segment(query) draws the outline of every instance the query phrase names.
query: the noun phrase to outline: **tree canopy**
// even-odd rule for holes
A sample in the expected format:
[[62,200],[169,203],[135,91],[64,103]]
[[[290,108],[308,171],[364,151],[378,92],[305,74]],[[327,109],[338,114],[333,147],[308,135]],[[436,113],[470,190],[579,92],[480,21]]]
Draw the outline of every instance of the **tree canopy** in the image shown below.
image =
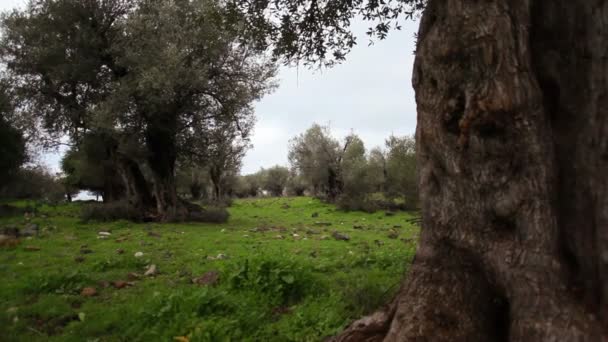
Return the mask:
[[262,46],[269,46],[276,58],[281,58],[287,63],[303,63],[313,65],[331,66],[344,60],[347,54],[357,43],[356,37],[350,29],[351,23],[357,18],[361,18],[371,23],[367,33],[371,38],[384,39],[392,29],[401,29],[400,23],[402,19],[412,19],[422,11],[428,0],[341,0],[333,1],[299,0],[284,0],[268,1],[251,0],[245,1],[229,0],[228,8],[246,19],[245,22],[249,35]]
[[72,144],[80,145],[88,134],[107,136],[105,151],[113,169],[112,177],[119,173],[125,181],[124,192],[132,204],[151,211],[160,218],[174,216],[178,205],[175,187],[175,167],[177,160],[208,160],[209,149],[218,134],[226,134],[225,140],[246,140],[253,121],[252,104],[273,88],[272,80],[277,67],[256,46],[243,40],[242,25],[215,0],[182,1],[156,0],[127,1],[123,0],[41,0],[30,2],[25,10],[8,13],[3,18],[0,57],[16,90],[23,115],[29,115],[47,138],[47,145],[67,135]]
[[4,185],[26,160],[27,157],[25,140],[22,131],[12,125],[11,121],[13,114],[13,106],[6,85],[0,83],[0,187]]

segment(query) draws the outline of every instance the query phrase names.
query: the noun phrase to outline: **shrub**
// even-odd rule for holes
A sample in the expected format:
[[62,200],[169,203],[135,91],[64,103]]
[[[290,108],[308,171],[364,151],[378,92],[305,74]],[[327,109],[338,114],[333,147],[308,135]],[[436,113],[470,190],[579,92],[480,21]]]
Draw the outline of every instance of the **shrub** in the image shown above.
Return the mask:
[[107,222],[121,220],[141,221],[143,217],[142,213],[137,210],[131,205],[125,201],[114,202],[101,204],[89,204],[84,207],[81,212],[81,221],[86,222],[92,221]]
[[227,222],[229,218],[229,214],[227,210],[223,207],[209,207],[195,211],[190,211],[189,217],[191,221],[207,223],[223,223]]
[[50,173],[50,171],[42,167],[21,168],[11,179],[9,183],[0,190],[0,197],[15,199],[37,199],[49,202],[57,202],[65,199],[65,189],[59,180]]
[[341,195],[336,202],[337,207],[341,210],[346,211],[361,211],[369,213],[373,213],[379,209],[379,207],[375,201],[370,200],[365,197],[352,197],[344,195]]
[[27,279],[23,288],[24,293],[31,294],[53,293],[58,294],[77,294],[83,287],[92,283],[92,280],[85,274],[78,271],[74,271],[68,274],[62,273],[42,274],[33,276]]
[[0,204],[0,217],[7,217],[23,215],[26,211],[25,209],[21,208],[20,208],[6,204],[2,204],[1,206]]
[[230,278],[233,288],[240,289],[253,289],[267,295],[274,301],[280,305],[296,303],[308,294],[314,292],[319,293],[319,286],[309,271],[297,263],[288,261],[280,261],[272,259],[259,259],[250,261],[246,260]]

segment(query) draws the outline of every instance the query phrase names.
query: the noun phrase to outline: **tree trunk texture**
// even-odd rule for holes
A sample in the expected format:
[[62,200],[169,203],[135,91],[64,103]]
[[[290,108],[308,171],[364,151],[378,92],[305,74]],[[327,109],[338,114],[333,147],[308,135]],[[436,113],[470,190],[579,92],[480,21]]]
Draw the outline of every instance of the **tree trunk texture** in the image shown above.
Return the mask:
[[124,186],[124,196],[130,205],[142,211],[142,216],[148,216],[150,209],[154,207],[155,202],[150,191],[146,180],[140,169],[138,163],[126,157],[121,157],[117,159],[117,164]]
[[423,220],[419,247],[406,279],[393,302],[384,309],[350,325],[336,341],[608,341],[608,0],[429,0],[420,25],[413,80],[418,108],[417,145],[420,194]]
[[177,120],[176,116],[171,113],[159,113],[148,123],[148,127],[146,133],[146,147],[148,151],[148,162],[152,175],[152,191],[155,201],[157,214],[160,221],[168,221],[175,220],[184,215],[183,210],[178,200],[175,179],[175,166],[177,157],[176,144]]
[[105,162],[103,166],[104,170],[104,174],[103,195],[103,199],[104,203],[108,203],[120,200],[125,196],[125,189],[119,173],[115,162]]

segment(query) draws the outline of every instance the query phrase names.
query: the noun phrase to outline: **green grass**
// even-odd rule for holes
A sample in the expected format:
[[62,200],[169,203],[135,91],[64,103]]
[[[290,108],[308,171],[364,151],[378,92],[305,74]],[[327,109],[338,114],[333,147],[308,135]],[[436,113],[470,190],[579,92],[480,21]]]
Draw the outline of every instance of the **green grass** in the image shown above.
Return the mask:
[[[390,299],[414,254],[418,228],[407,224],[408,213],[386,216],[383,211],[372,214],[355,212],[345,213],[314,199],[301,197],[293,198],[237,200],[230,209],[231,217],[226,224],[138,224],[122,221],[107,224],[81,223],[78,218],[80,205],[39,206],[37,215],[31,220],[42,228],[42,236],[24,240],[16,248],[0,248],[0,341],[172,341],[179,336],[185,336],[191,341],[318,341],[341,330],[352,320],[372,311]],[[132,286],[121,289],[103,286],[105,282],[126,280],[130,272],[143,274],[149,264],[155,264],[160,272],[156,277],[143,277]],[[192,279],[210,271],[219,271],[219,284],[211,287],[192,284]],[[0,225],[24,225],[24,217],[2,218]],[[84,298],[80,293],[84,286],[97,288],[98,296]],[[334,231],[349,235],[351,241],[337,241],[331,236]],[[112,231],[109,239],[97,239],[98,231]],[[399,239],[388,238],[391,230],[399,232]],[[40,251],[27,251],[26,246],[40,247]],[[143,258],[134,258],[135,252],[144,252]],[[82,248],[93,250],[88,254],[81,254]],[[228,258],[214,260],[221,253]],[[74,261],[78,257],[85,257],[83,262]],[[152,230],[161,237],[148,235]],[[321,227],[317,222],[331,223]]]

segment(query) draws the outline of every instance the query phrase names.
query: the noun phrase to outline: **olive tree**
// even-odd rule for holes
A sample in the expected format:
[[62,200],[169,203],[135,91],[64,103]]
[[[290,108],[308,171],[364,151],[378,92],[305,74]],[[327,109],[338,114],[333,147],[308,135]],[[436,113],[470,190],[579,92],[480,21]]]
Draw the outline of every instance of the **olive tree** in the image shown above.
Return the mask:
[[606,181],[608,137],[607,92],[608,2],[595,0],[501,0],[479,1],[451,0],[345,0],[331,1],[279,0],[275,1],[234,1],[234,7],[251,16],[250,22],[264,28],[259,31],[275,43],[273,50],[289,62],[299,58],[313,63],[342,60],[355,42],[349,25],[357,15],[372,21],[371,33],[383,37],[398,24],[400,18],[412,16],[424,7],[418,32],[412,83],[416,92],[417,109],[416,152],[422,219],[422,228],[418,250],[406,278],[394,300],[383,309],[353,324],[335,340],[350,341],[483,341],[506,340],[519,341],[576,340],[595,341],[605,339],[608,316],[608,185]]
[[233,122],[235,127],[252,115],[251,104],[270,89],[275,67],[256,47],[243,40],[237,18],[227,12],[220,2],[208,0],[185,1],[153,0],[128,1],[124,0],[41,0],[30,2],[25,10],[9,13],[3,17],[0,56],[22,97],[22,104],[53,139],[68,135],[75,145],[90,131],[102,130],[110,132],[116,143],[108,153],[124,183],[125,195],[131,204],[161,220],[183,216],[184,208],[177,197],[175,179],[177,159],[199,158],[207,134],[216,122]]
[[341,181],[339,173],[341,152],[340,143],[332,137],[328,127],[315,124],[303,133],[293,138],[290,142],[288,157],[292,167],[305,181],[314,194],[325,197],[329,199],[335,199],[341,191]]

